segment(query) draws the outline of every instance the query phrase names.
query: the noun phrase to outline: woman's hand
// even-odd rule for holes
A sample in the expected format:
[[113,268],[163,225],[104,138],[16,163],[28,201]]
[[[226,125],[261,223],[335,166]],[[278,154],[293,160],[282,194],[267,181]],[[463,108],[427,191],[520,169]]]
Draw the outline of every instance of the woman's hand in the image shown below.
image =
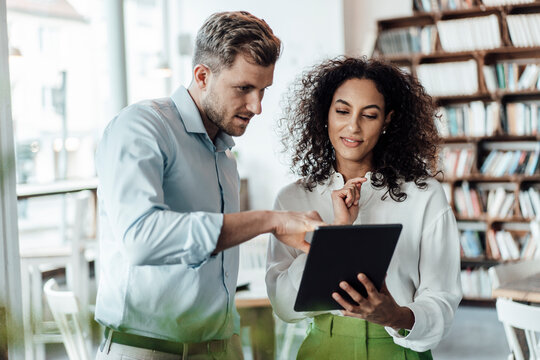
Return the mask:
[[384,282],[379,293],[371,281],[363,274],[358,274],[358,280],[366,287],[367,295],[365,298],[344,280],[338,285],[354,300],[355,304],[351,304],[335,291],[332,295],[333,299],[341,305],[345,310],[342,310],[343,315],[347,316],[360,318],[384,326],[388,326],[397,329],[412,329],[414,322],[414,314],[409,308],[399,306],[389,292]]
[[363,177],[357,177],[347,181],[342,189],[332,191],[331,198],[332,198],[334,214],[334,224],[339,225],[350,225],[355,221],[358,215],[359,209],[358,205],[360,197],[360,190],[361,186],[367,179]]

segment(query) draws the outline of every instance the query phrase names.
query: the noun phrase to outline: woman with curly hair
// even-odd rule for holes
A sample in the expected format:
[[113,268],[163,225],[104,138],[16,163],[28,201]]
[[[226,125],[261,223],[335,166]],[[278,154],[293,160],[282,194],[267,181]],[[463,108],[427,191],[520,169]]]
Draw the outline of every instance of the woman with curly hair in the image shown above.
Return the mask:
[[276,314],[286,322],[296,322],[308,317],[314,317],[309,332],[298,353],[298,359],[431,359],[431,351],[449,331],[457,307],[461,299],[459,242],[456,221],[440,184],[435,179],[440,139],[435,126],[436,109],[431,98],[415,78],[390,64],[373,59],[340,57],[323,63],[306,72],[293,89],[281,123],[285,131],[283,144],[294,151],[291,168],[302,179],[283,188],[276,199],[275,209],[300,211],[317,210],[326,223],[341,224],[374,224],[401,223],[403,228],[382,288],[379,292],[364,274],[358,274],[358,279],[368,292],[365,298],[345,281],[338,284],[354,301],[346,300],[336,292],[331,295],[345,310],[322,313],[295,312],[293,308],[307,255],[272,238],[269,245],[266,281],[268,293]]

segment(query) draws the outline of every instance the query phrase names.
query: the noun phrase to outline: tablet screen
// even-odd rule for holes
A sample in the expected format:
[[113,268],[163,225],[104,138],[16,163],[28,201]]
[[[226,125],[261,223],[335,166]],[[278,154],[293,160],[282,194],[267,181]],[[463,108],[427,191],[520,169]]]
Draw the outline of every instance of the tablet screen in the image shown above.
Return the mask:
[[341,310],[342,308],[332,297],[332,292],[337,292],[350,302],[354,302],[339,286],[340,281],[346,281],[365,297],[367,294],[365,288],[357,279],[358,273],[364,273],[380,291],[384,279],[402,228],[402,224],[382,224],[380,225],[363,225],[329,226],[321,227],[312,232],[311,245],[294,307],[294,311],[312,311]]

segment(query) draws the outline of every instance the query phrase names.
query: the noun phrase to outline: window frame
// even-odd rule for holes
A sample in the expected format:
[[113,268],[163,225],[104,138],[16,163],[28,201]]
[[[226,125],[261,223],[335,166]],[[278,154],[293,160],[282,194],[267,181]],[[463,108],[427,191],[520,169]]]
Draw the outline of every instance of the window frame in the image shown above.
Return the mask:
[[2,171],[0,178],[0,290],[0,341],[0,359],[7,352],[8,359],[19,359],[24,358],[24,348],[22,324],[22,308],[20,262],[18,238],[18,232],[15,171],[11,171],[15,165],[13,130],[11,107],[9,64],[9,48],[7,36],[7,13],[6,0],[0,0],[0,148],[0,166],[7,167],[9,171]]

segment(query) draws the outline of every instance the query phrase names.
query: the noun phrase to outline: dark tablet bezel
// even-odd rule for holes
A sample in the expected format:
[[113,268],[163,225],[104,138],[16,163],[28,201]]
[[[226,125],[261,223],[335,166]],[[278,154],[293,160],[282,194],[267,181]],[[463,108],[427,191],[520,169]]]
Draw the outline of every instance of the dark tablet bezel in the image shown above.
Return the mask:
[[346,281],[364,296],[368,293],[356,277],[358,273],[365,273],[376,287],[380,290],[402,229],[402,224],[371,224],[366,225],[328,226],[317,228],[312,234],[311,248],[308,255],[294,307],[294,311],[314,311],[341,310],[342,308],[331,296],[333,292],[339,292],[346,300],[353,301],[339,286],[339,281]]

